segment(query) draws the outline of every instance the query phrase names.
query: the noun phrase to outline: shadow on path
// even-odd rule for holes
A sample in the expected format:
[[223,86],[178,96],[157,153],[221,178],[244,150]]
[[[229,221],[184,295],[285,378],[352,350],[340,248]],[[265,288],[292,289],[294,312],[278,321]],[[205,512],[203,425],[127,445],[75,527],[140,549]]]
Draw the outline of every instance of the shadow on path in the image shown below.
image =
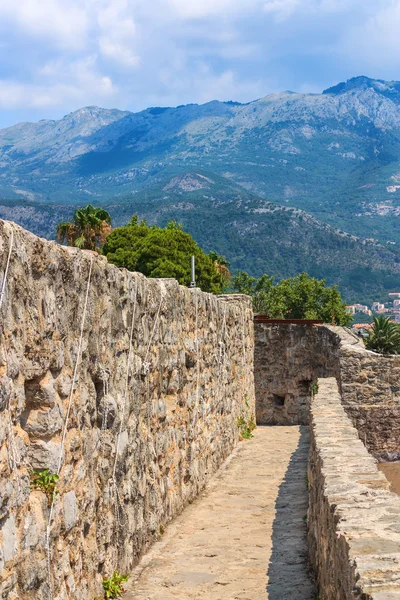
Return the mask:
[[272,550],[268,572],[268,578],[267,591],[269,600],[313,600],[317,595],[308,568],[307,529],[305,517],[308,509],[308,493],[306,481],[306,477],[309,443],[309,437],[308,428],[303,425],[300,429],[300,437],[298,446],[291,457],[285,477],[280,487],[275,505],[276,513],[273,525],[272,544]]

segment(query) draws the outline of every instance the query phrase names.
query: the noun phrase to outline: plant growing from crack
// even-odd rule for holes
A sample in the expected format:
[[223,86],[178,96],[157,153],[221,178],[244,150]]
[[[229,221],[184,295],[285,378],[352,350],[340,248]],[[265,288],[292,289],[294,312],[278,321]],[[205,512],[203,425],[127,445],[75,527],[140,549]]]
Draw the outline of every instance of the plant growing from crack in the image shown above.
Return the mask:
[[247,421],[244,416],[240,416],[237,420],[237,425],[239,429],[240,434],[240,438],[248,440],[253,437],[253,432],[256,427],[253,416]]
[[125,591],[123,587],[123,584],[128,581],[129,575],[121,575],[118,571],[114,571],[113,575],[109,578],[104,578],[103,583],[104,595],[105,599],[111,599],[120,598]]
[[31,489],[34,489],[43,491],[47,497],[49,506],[51,505],[55,497],[60,491],[55,487],[59,478],[57,474],[50,472],[50,469],[45,469],[41,471],[33,471],[30,475],[31,485]]

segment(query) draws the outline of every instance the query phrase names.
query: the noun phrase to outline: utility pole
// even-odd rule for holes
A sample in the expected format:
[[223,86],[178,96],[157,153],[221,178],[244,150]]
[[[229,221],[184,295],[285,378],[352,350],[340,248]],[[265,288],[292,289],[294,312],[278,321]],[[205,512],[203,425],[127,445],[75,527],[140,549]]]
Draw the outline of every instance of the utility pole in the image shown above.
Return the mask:
[[191,281],[190,286],[191,288],[195,288],[196,287],[195,272],[195,256],[192,256],[191,259]]

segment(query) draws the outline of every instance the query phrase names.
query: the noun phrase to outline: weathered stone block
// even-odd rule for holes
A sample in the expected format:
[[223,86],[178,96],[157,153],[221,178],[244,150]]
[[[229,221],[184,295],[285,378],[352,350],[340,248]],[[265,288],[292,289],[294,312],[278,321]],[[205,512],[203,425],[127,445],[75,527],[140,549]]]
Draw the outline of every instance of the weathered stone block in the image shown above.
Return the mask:
[[4,411],[7,405],[8,406],[12,396],[13,387],[11,379],[5,375],[0,377],[0,412]]
[[75,491],[71,490],[63,495],[64,524],[67,532],[69,532],[76,524],[78,519],[78,515],[77,502]]
[[58,463],[62,448],[60,443],[51,441],[37,440],[39,441],[32,442],[28,448],[27,453],[27,459],[31,470],[39,471],[45,469],[49,469],[53,473],[57,472]]
[[12,513],[4,522],[2,528],[2,539],[3,557],[5,565],[10,561],[17,557],[18,552],[17,533],[15,518]]
[[28,433],[32,440],[38,438],[47,439],[52,438],[56,433],[61,431],[63,426],[63,420],[62,407],[59,405],[54,405],[53,407],[47,410],[33,410],[29,409],[22,413],[20,420],[21,427]]

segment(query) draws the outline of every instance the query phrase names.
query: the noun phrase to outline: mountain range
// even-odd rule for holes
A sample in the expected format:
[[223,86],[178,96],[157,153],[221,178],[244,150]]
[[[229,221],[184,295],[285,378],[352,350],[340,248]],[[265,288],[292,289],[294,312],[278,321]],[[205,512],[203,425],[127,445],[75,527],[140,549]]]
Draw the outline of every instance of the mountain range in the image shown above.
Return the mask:
[[41,235],[53,238],[55,222],[71,217],[74,206],[89,203],[106,205],[118,226],[136,212],[150,222],[164,223],[172,218],[181,221],[203,247],[226,254],[234,270],[244,269],[256,276],[266,272],[280,278],[304,270],[338,284],[349,301],[384,298],[388,291],[400,284],[400,83],[357,77],[317,94],[300,94],[289,91],[270,95],[246,104],[214,101],[203,105],[192,104],[173,108],[156,107],[137,113],[93,107],[82,108],[58,121],[43,120],[37,123],[22,123],[0,131],[0,213],[0,217],[13,219]]

